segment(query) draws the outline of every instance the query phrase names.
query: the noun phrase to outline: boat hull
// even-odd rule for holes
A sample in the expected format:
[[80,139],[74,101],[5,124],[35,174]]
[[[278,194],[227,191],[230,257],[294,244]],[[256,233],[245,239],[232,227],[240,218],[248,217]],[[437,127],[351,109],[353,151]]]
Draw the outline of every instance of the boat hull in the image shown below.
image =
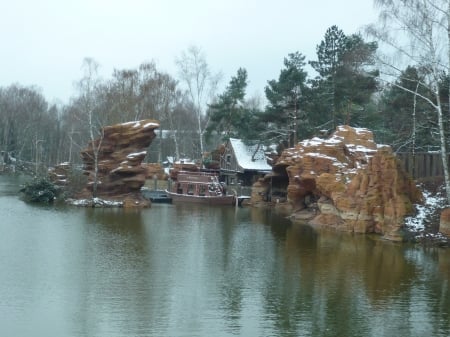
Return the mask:
[[182,194],[174,193],[166,190],[167,195],[171,198],[173,203],[191,203],[211,205],[233,205],[235,201],[235,197],[233,195],[211,196],[202,196]]
[[167,195],[166,191],[162,190],[142,190],[141,194],[142,192],[143,197],[149,200],[153,203],[170,203],[172,202],[171,198]]

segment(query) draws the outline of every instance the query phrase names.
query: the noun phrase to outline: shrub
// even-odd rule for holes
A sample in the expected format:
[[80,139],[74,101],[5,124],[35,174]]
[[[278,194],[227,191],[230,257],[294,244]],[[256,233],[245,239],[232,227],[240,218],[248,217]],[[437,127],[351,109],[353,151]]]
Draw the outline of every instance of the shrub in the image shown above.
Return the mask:
[[44,178],[35,178],[33,181],[26,183],[20,191],[24,194],[25,199],[30,202],[34,202],[49,203],[53,202],[57,194],[58,190],[57,186],[48,180]]

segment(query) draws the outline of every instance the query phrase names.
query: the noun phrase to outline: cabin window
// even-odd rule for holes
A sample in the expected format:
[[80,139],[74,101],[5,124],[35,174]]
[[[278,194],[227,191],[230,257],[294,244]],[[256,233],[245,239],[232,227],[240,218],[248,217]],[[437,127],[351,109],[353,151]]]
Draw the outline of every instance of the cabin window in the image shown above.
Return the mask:
[[177,192],[178,194],[182,194],[183,192],[181,184],[178,183],[177,186]]
[[227,166],[230,166],[231,164],[231,154],[227,154],[226,157],[226,162]]
[[192,195],[194,194],[195,186],[192,184],[188,184],[187,190],[187,194]]

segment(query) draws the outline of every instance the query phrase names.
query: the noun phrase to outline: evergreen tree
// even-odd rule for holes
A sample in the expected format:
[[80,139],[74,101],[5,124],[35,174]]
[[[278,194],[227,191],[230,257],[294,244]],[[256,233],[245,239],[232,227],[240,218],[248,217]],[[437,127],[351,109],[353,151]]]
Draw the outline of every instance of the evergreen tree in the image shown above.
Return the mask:
[[314,87],[316,90],[315,96],[322,98],[321,101],[325,104],[326,108],[321,111],[329,111],[329,115],[327,117],[329,124],[331,121],[331,128],[334,129],[337,123],[337,116],[336,118],[337,109],[336,105],[338,104],[336,92],[337,84],[337,74],[338,70],[342,65],[343,56],[346,44],[346,35],[336,26],[334,25],[327,29],[324,39],[316,48],[318,60],[309,62],[312,67],[316,70],[319,75],[315,80]]
[[370,102],[372,94],[377,90],[377,81],[378,71],[373,69],[374,57],[378,45],[374,42],[365,42],[360,35],[355,34],[347,37],[337,26],[332,26],[326,32],[324,39],[317,47],[317,61],[311,61],[310,65],[316,70],[319,75],[314,81],[312,87],[316,92],[312,95],[323,100],[319,114],[327,113],[327,118],[321,118],[321,122],[327,119],[323,126],[328,126],[333,129],[339,124],[359,124],[365,107]]
[[344,113],[345,120],[345,124],[351,124],[360,125],[364,119],[366,111],[366,105],[370,103],[372,96],[378,89],[376,78],[378,77],[379,71],[373,68],[375,62],[374,57],[377,47],[377,42],[365,42],[360,35],[354,34],[346,38],[346,44],[345,49],[342,55],[342,64],[337,71],[337,82],[338,84],[336,92],[337,101],[339,104],[340,111]]
[[298,52],[289,54],[284,60],[284,67],[280,72],[278,80],[270,80],[265,88],[266,97],[269,103],[266,108],[265,113],[261,117],[268,125],[268,139],[282,141],[288,141],[289,145],[295,143],[299,137],[305,134],[308,127],[308,122],[304,117],[304,110],[302,109],[305,93],[308,89],[306,85],[307,72],[304,70],[305,62],[305,56]]
[[247,83],[247,71],[243,68],[239,68],[236,75],[232,77],[224,92],[220,95],[215,103],[209,105],[209,109],[208,114],[209,120],[205,135],[206,139],[210,138],[212,133],[216,132],[221,135],[226,139],[233,137],[240,138],[241,134],[246,132],[247,124],[243,121],[249,118],[246,116],[249,112],[245,105],[245,98]]

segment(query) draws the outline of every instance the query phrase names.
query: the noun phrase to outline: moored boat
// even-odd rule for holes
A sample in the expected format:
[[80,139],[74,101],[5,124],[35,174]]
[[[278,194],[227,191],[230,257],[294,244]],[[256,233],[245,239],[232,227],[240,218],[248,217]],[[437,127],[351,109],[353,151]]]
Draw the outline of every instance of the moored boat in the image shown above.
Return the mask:
[[172,181],[172,189],[165,191],[174,203],[197,203],[213,205],[232,205],[235,201],[235,195],[227,195],[225,186],[220,183],[217,175],[213,173],[200,171],[195,172],[183,171],[179,171],[176,176],[176,180]]

